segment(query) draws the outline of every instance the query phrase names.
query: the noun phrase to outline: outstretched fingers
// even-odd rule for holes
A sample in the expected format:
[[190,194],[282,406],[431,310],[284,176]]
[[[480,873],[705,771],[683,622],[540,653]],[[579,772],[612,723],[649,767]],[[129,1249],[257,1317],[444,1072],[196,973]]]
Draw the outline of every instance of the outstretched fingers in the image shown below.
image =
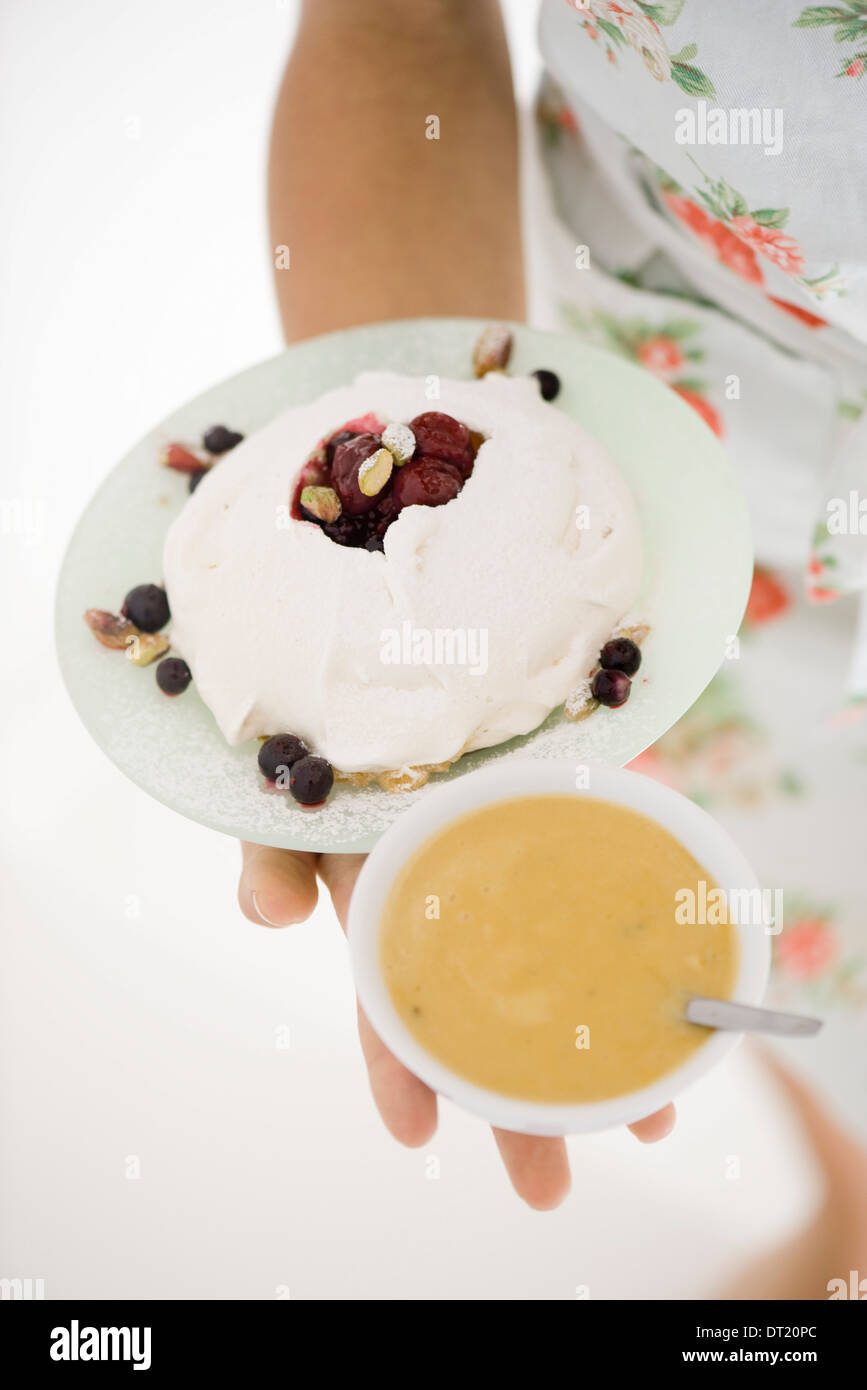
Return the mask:
[[[362,1051],[368,1071],[371,1092],[382,1120],[393,1137],[407,1146],[415,1147],[425,1143],[435,1133],[437,1122],[437,1101],[435,1093],[423,1082],[397,1060],[375,1033],[360,1007],[358,1011],[358,1029]],[[350,898],[365,857],[361,855],[345,855],[323,854],[319,861],[319,873],[330,892],[338,919],[345,930]]]
[[667,1137],[671,1132],[674,1126],[676,1118],[676,1112],[673,1104],[669,1103],[660,1110],[629,1125],[629,1129],[638,1140],[643,1143],[655,1143]]
[[493,1134],[502,1159],[515,1192],[532,1208],[540,1211],[553,1210],[561,1204],[570,1191],[571,1179],[565,1141],[561,1138],[551,1138],[521,1134],[493,1127]]

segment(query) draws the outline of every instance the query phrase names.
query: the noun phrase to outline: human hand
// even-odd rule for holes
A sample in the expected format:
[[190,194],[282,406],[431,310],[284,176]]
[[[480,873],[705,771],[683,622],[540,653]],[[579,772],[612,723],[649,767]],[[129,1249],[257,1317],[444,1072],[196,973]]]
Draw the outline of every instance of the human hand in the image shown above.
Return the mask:
[[[329,890],[337,917],[345,930],[350,898],[365,856],[302,853],[246,843],[242,845],[243,863],[238,900],[245,915],[254,923],[274,927],[287,926],[308,919],[318,899],[317,874]],[[359,1036],[375,1104],[388,1130],[402,1144],[416,1148],[428,1142],[437,1128],[437,1095],[385,1048],[359,1006],[358,1013]],[[526,1135],[491,1127],[499,1152],[516,1193],[535,1210],[549,1210],[558,1206],[569,1192],[570,1174],[564,1139]],[[675,1108],[670,1104],[628,1127],[641,1142],[655,1142],[667,1136],[674,1124]]]

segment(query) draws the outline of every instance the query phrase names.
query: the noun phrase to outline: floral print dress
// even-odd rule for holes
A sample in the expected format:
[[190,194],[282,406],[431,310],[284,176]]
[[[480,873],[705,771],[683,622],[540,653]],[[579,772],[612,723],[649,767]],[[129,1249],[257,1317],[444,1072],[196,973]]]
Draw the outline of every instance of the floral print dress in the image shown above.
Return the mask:
[[730,828],[753,862],[763,884],[784,889],[784,928],[774,939],[773,999],[784,1007],[817,1012],[829,1020],[816,1041],[786,1046],[787,1059],[814,1075],[827,1098],[867,1137],[867,878],[863,866],[867,819],[867,176],[863,145],[867,114],[867,0],[824,6],[731,0],[724,6],[693,0],[543,0],[539,35],[547,72],[537,103],[537,134],[547,186],[534,192],[530,233],[534,321],[544,326],[571,329],[648,369],[693,408],[726,446],[750,503],[758,563],[739,649],[690,712],[634,765],[692,796]]

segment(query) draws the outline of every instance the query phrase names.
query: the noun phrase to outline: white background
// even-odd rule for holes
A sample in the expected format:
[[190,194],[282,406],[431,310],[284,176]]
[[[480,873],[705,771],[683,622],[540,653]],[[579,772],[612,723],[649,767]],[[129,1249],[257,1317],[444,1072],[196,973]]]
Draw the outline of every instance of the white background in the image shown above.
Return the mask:
[[[371,1104],[358,1048],[345,946],[330,909],[321,906],[311,923],[276,933],[247,924],[235,905],[236,845],[180,819],[127,784],[82,731],[60,686],[52,647],[51,609],[56,570],[72,525],[97,483],[136,439],[183,399],[280,348],[265,219],[265,150],[270,108],[294,22],[294,8],[268,0],[153,0],[146,5],[104,0],[8,0],[3,12],[0,118],[8,137],[2,156],[2,498],[20,503],[0,542],[5,674],[2,693],[3,986],[0,1276],[44,1278],[47,1296],[220,1298],[393,1298],[571,1299],[583,1284],[594,1298],[701,1296],[743,1257],[789,1231],[812,1201],[812,1176],[793,1153],[793,1133],[763,1079],[745,1054],[683,1098],[676,1135],[657,1148],[645,1149],[624,1132],[572,1142],[576,1190],[558,1214],[535,1215],[513,1198],[485,1127],[445,1106],[438,1135],[423,1151],[402,1151],[383,1131]],[[529,0],[509,4],[520,93],[530,96],[537,67]],[[725,1176],[735,1156],[742,1176]]]

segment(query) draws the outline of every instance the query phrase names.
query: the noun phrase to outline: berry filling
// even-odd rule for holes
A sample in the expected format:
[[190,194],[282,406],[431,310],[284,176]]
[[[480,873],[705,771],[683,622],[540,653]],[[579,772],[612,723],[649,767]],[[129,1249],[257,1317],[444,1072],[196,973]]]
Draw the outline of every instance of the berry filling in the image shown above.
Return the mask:
[[455,498],[472,472],[479,447],[485,438],[448,414],[432,411],[420,414],[408,424],[381,421],[372,412],[348,423],[320,442],[299,473],[293,493],[291,511],[293,518],[316,523],[335,544],[382,552],[384,534],[404,508],[411,505],[440,506]]

